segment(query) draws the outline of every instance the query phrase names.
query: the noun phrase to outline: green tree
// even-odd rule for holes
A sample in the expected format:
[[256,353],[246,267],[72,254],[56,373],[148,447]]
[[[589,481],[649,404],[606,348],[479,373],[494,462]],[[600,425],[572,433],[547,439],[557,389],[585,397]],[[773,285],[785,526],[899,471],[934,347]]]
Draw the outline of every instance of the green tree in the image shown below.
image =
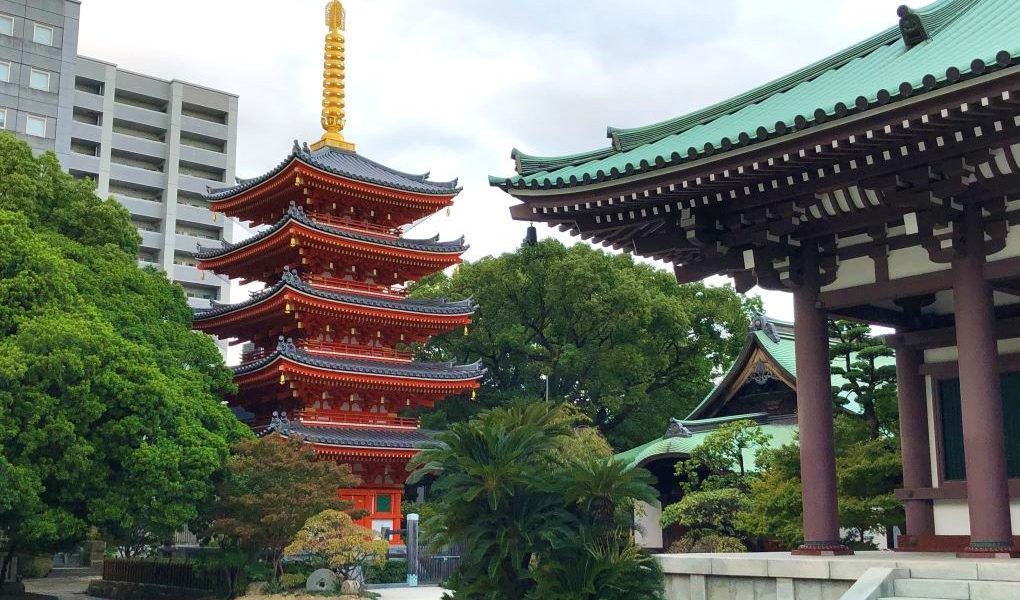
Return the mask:
[[[874,547],[868,540],[869,534],[903,522],[902,506],[895,498],[893,490],[901,485],[902,470],[897,439],[889,436],[872,439],[860,420],[844,414],[836,418],[835,436],[838,507],[840,527],[846,532],[844,543],[859,548]],[[751,483],[747,509],[739,514],[737,520],[740,526],[757,535],[773,539],[789,547],[795,547],[803,538],[802,524],[803,510],[801,491],[799,448],[797,444],[789,444],[762,452],[761,459],[763,473]]]
[[661,597],[662,575],[653,559],[635,549],[629,535],[630,510],[635,500],[650,501],[655,495],[645,471],[627,471],[609,457],[566,462],[559,455],[565,439],[571,437],[571,416],[563,407],[542,401],[489,410],[466,422],[456,423],[439,437],[440,445],[419,454],[412,462],[411,483],[429,473],[439,475],[433,488],[443,506],[441,524],[443,541],[458,541],[463,547],[462,564],[452,584],[458,598],[478,599],[527,598],[532,600],[562,598],[590,599],[617,598],[653,599]]
[[339,500],[338,489],[356,487],[358,479],[351,475],[350,466],[327,460],[318,460],[313,451],[296,438],[283,439],[275,435],[256,440],[242,440],[234,445],[226,466],[226,475],[218,488],[214,519],[208,532],[228,539],[232,544],[264,557],[271,570],[271,578],[275,583],[282,571],[280,562],[286,548],[309,519],[325,510],[346,510],[351,503]]
[[480,304],[468,336],[459,331],[435,338],[425,352],[438,357],[469,361],[481,357],[488,370],[476,404],[464,399],[449,399],[437,414],[426,418],[433,427],[470,417],[478,408],[503,406],[517,399],[545,397],[546,387],[540,376],[548,376],[550,399],[567,401],[582,410],[617,449],[643,443],[667,418],[688,412],[711,387],[713,378],[737,354],[744,339],[749,316],[760,304],[735,293],[731,287],[708,287],[701,284],[678,285],[671,274],[633,261],[628,255],[613,255],[579,244],[567,248],[552,239],[533,246],[524,246],[514,252],[462,265],[451,277],[441,272],[421,281],[413,290],[414,297],[472,298]]
[[876,440],[884,433],[897,433],[898,410],[896,403],[896,371],[893,359],[894,351],[881,340],[872,335],[870,326],[861,323],[834,320],[829,322],[831,369],[833,375],[841,377],[843,383],[833,387],[833,397],[838,406],[858,406],[870,439]]
[[62,548],[83,538],[88,526],[97,526],[108,539],[129,553],[198,518],[200,507],[208,504],[231,442],[247,432],[218,398],[231,388],[230,374],[211,339],[190,330],[191,313],[180,287],[155,270],[137,268],[137,235],[125,210],[112,200],[98,199],[90,182],[76,180],[62,172],[52,153],[34,158],[28,146],[0,132],[0,477],[0,542],[7,561],[14,552],[39,552]]
[[341,577],[346,580],[352,579],[358,569],[363,569],[373,563],[385,561],[389,545],[373,531],[355,524],[349,514],[341,511],[329,509],[309,518],[285,550],[285,554],[292,556],[306,554],[312,555],[320,559]]
[[742,419],[723,424],[707,435],[691,452],[689,458],[677,462],[676,473],[680,480],[684,495],[681,500],[664,508],[660,519],[663,526],[680,525],[685,529],[680,546],[693,549],[705,546],[703,539],[715,540],[712,551],[718,546],[724,546],[731,551],[746,551],[745,541],[751,536],[737,524],[738,516],[746,507],[748,500],[748,490],[758,474],[749,470],[749,461],[758,459],[768,448],[771,438],[754,421]]

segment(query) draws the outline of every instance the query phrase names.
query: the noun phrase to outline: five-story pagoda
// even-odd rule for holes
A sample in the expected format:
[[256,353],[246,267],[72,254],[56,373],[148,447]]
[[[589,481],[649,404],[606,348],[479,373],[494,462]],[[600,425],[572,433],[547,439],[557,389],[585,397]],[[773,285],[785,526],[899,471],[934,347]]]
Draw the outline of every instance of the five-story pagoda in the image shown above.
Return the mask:
[[301,436],[320,456],[350,464],[363,483],[358,489],[340,490],[340,495],[371,514],[361,524],[375,528],[398,528],[407,462],[429,439],[416,420],[400,417],[397,412],[410,407],[429,407],[447,395],[473,392],[483,372],[478,364],[427,363],[413,360],[408,345],[471,323],[474,303],[410,300],[405,295],[405,284],[458,263],[466,248],[463,238],[453,241],[402,238],[402,228],[451,205],[460,190],[455,182],[434,182],[424,175],[402,173],[360,156],[344,137],[344,10],[339,0],[328,3],[321,139],[310,147],[295,142],[291,154],[272,171],[229,188],[209,191],[211,209],[263,227],[259,233],[242,242],[199,251],[200,268],[228,274],[244,283],[263,281],[267,286],[242,303],[216,306],[195,315],[194,328],[246,345],[241,364],[233,369],[239,391],[235,402],[281,436]]

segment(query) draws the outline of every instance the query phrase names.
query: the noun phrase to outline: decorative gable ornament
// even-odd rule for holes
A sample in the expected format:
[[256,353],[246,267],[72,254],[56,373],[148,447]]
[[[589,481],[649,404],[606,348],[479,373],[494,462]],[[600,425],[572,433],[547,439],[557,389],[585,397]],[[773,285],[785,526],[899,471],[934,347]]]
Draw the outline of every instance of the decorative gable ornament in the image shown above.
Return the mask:
[[900,18],[899,26],[902,38],[906,47],[910,48],[928,39],[929,36],[919,15],[915,13],[906,5],[902,5],[897,9],[897,13]]
[[773,374],[765,362],[758,360],[748,378],[750,380],[759,385],[763,385],[773,378]]
[[689,438],[693,436],[693,434],[679,419],[672,418],[663,437],[666,438]]

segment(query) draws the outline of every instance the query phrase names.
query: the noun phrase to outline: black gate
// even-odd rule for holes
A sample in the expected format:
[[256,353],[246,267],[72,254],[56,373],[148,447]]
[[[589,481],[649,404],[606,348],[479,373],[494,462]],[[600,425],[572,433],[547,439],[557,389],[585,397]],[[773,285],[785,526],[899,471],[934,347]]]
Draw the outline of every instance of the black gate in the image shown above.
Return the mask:
[[418,579],[419,585],[440,585],[451,576],[459,566],[461,558],[460,548],[456,545],[442,546],[437,547],[433,544],[433,540],[427,540],[419,538],[417,562],[418,566]]

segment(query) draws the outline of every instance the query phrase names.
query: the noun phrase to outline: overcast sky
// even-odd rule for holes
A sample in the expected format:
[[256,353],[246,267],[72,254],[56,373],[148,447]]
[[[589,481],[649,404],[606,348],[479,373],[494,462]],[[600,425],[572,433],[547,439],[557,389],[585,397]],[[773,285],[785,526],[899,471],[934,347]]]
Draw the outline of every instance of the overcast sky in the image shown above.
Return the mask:
[[[347,138],[356,143],[359,153],[400,170],[431,173],[439,181],[459,177],[464,188],[450,215],[439,214],[412,231],[415,237],[441,233],[445,239],[466,234],[471,245],[467,260],[508,251],[519,245],[528,224],[509,220],[510,196],[487,186],[487,174],[512,174],[511,148],[550,156],[604,147],[606,126],[637,126],[684,114],[766,82],[897,23],[898,0],[347,0]],[[82,0],[79,53],[164,79],[178,79],[239,94],[238,177],[252,177],[271,169],[289,153],[294,138],[312,142],[321,134],[319,123],[325,0]],[[786,293],[764,293],[768,313],[777,318],[792,319],[792,302]],[[539,225],[540,236],[554,235],[552,230]]]

